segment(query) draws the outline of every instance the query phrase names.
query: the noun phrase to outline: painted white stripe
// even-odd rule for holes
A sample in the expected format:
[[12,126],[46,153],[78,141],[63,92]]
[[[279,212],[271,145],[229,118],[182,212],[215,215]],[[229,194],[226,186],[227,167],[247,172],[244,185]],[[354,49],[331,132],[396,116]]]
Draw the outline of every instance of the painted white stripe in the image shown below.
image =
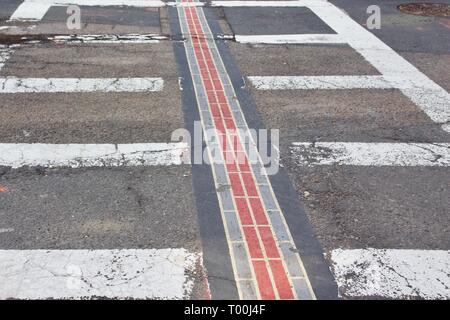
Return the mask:
[[30,0],[36,3],[36,1],[40,2],[44,1],[52,3],[56,5],[58,4],[63,5],[68,5],[91,6],[120,6],[143,7],[160,7],[165,5],[163,1],[155,0]]
[[343,43],[345,42],[339,35],[335,34],[287,34],[285,35],[235,35],[235,40],[241,43],[264,44],[310,44],[333,43]]
[[160,91],[163,89],[164,81],[160,78],[27,78],[7,77],[5,78],[0,78],[0,93],[62,93],[85,92],[137,92]]
[[75,299],[100,297],[104,298],[165,299],[179,299],[188,298],[193,289],[193,279],[188,276],[188,272],[194,270],[196,264],[200,262],[201,256],[183,249],[154,249],[142,250],[129,249],[125,250],[0,250],[0,299]]
[[255,88],[259,90],[275,90],[298,89],[389,89],[393,88],[392,84],[381,76],[249,76],[248,79]]
[[5,166],[15,168],[26,166],[59,167],[70,167],[74,168],[85,167],[106,167],[129,166],[172,165],[179,165],[188,161],[188,147],[186,143],[147,143],[125,144],[25,144],[11,144],[5,143],[0,145],[0,166]]
[[[126,34],[122,35],[94,34],[88,35],[71,35],[67,36],[63,35],[55,36],[50,36],[44,40],[59,43],[101,43],[105,44],[126,43],[142,43],[146,44],[153,43],[157,43],[161,40],[165,40],[169,38],[166,36],[155,34]],[[34,42],[30,38],[30,42]],[[39,40],[35,42],[40,42]]]
[[43,1],[39,2],[35,1],[30,1],[24,0],[26,1],[22,2],[11,16],[9,21],[22,20],[29,20],[34,21],[41,20],[45,15],[51,6],[51,3],[47,1]]
[[292,7],[315,6],[319,5],[326,0],[300,0],[296,1],[211,1],[211,5],[217,7]]
[[450,143],[370,143],[348,142],[317,142],[315,143],[299,142],[292,145],[291,149],[291,153],[293,157],[299,165],[309,166],[316,165],[343,165],[368,166],[450,166]]
[[0,70],[2,69],[7,61],[10,57],[13,52],[14,51],[10,48],[6,46],[1,46],[0,44]]
[[12,228],[0,228],[0,234],[3,233],[7,233],[12,232],[15,230]]
[[399,88],[408,97],[422,109],[434,122],[438,123],[445,124],[450,122],[450,97],[449,93],[430,79],[424,74],[376,37],[376,36],[353,20],[344,12],[330,3],[320,1],[318,6],[308,6],[311,10],[337,33],[346,40],[346,42],[358,52],[370,63],[389,81]]
[[369,249],[353,249],[349,250],[337,249],[330,252],[330,258],[332,262],[332,267],[339,289],[341,296],[356,297],[364,297],[403,298],[444,299],[450,299],[450,279],[449,275],[450,265],[450,251],[440,250],[411,250],[389,249]]

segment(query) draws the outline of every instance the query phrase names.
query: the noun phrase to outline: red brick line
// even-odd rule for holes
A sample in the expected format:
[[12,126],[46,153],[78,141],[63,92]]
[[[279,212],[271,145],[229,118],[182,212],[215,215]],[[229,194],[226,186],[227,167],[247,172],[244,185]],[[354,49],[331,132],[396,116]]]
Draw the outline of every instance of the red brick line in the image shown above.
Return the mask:
[[[261,298],[266,299],[275,299],[277,296],[282,299],[293,299],[294,295],[272,231],[269,225],[268,217],[258,192],[257,185],[249,165],[247,156],[237,135],[237,128],[224,92],[224,88],[216,67],[198,16],[196,7],[185,7],[184,11],[187,18],[187,24],[191,35],[196,58],[200,71],[217,134],[221,139],[221,147],[223,156],[226,160],[226,167],[238,213],[250,255],[251,261],[250,266],[253,267]],[[272,275],[273,283],[270,276]]]

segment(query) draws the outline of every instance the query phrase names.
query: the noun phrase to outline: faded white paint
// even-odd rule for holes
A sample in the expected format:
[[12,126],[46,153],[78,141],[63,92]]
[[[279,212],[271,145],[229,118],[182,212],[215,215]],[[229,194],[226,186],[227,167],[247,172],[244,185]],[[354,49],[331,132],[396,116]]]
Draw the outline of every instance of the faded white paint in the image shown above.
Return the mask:
[[13,52],[13,50],[9,47],[0,45],[0,70],[2,69],[7,61],[10,57]]
[[12,228],[0,228],[0,234],[3,233],[7,233],[12,232],[15,230]]
[[25,0],[28,1],[33,1],[33,2],[37,1],[41,2],[44,1],[52,3],[58,5],[68,5],[91,6],[120,6],[143,7],[159,7],[164,6],[164,2],[157,0]]
[[155,34],[127,34],[119,35],[97,34],[87,34],[85,35],[72,35],[66,36],[62,35],[56,36],[49,36],[45,41],[51,41],[57,43],[100,43],[104,44],[127,43],[141,43],[145,44],[154,43],[159,43],[159,40],[165,40],[169,38],[166,36]]
[[308,44],[339,43],[343,43],[345,42],[339,35],[335,34],[287,34],[285,35],[235,35],[235,40],[240,43],[263,44]]
[[106,167],[129,166],[172,165],[178,165],[188,162],[188,147],[186,143],[146,143],[124,144],[51,144],[18,144],[8,143],[0,144],[0,166],[5,166],[15,168],[27,166],[58,167],[70,167],[74,168],[85,167]]
[[337,249],[330,252],[329,257],[332,263],[332,269],[339,288],[340,295],[350,297],[414,298],[433,299],[450,299],[450,251],[442,250],[411,250],[389,249],[369,249]]
[[211,6],[222,7],[295,7],[314,6],[319,5],[326,0],[299,0],[295,1],[211,1]]
[[189,273],[195,269],[196,264],[201,263],[201,255],[182,249],[149,249],[143,250],[131,249],[121,250],[0,250],[0,299],[75,299],[90,298],[147,299],[178,299],[189,298],[194,282]]
[[248,79],[255,89],[262,90],[276,90],[299,89],[393,89],[393,85],[382,76],[249,76]]
[[27,78],[7,77],[5,78],[0,78],[0,93],[62,93],[85,92],[138,92],[161,91],[165,82],[160,78]]
[[348,142],[318,142],[314,143],[304,142],[293,143],[291,149],[291,153],[293,157],[298,164],[303,166],[328,165],[378,166],[450,166],[450,143],[370,143]]

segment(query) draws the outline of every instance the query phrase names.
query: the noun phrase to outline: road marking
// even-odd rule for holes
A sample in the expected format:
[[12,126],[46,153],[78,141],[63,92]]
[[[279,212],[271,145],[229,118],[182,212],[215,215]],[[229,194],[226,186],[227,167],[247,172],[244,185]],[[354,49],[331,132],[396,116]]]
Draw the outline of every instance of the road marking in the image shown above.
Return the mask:
[[276,90],[299,89],[379,89],[392,89],[395,87],[382,76],[366,76],[361,76],[249,76],[247,78],[255,89],[260,90]]
[[0,228],[0,233],[7,233],[12,232],[15,230],[12,228]]
[[450,299],[450,278],[448,273],[450,269],[450,251],[440,250],[412,250],[390,249],[338,249],[331,251],[330,256],[333,271],[340,290],[340,295],[350,297],[365,297],[402,298],[443,299]]
[[180,165],[187,162],[188,150],[187,144],[183,143],[145,143],[123,144],[27,144],[2,143],[0,146],[0,166],[5,166],[15,168],[27,166],[58,167],[69,167],[73,168],[86,167],[106,167],[129,166],[174,165]]
[[31,20],[33,21],[42,19],[51,6],[51,3],[48,1],[43,1],[37,2],[39,1],[24,0],[18,7],[10,17],[9,21],[20,20]]
[[165,82],[160,78],[27,78],[7,77],[5,78],[0,78],[0,93],[63,93],[86,92],[138,92],[161,91]]
[[2,69],[11,56],[14,51],[9,47],[0,45],[0,70]]
[[211,1],[211,5],[215,7],[295,7],[314,6],[321,2],[325,0],[299,0],[295,1]]
[[105,44],[146,44],[159,43],[160,40],[166,40],[170,38],[167,36],[156,34],[125,34],[121,35],[99,34],[86,34],[84,35],[59,35],[55,36],[51,35],[39,35],[40,38],[23,36],[19,41],[22,43],[46,43],[48,42],[74,44],[84,43],[89,44],[94,44],[98,43]]
[[[315,297],[302,263],[262,162],[259,156],[249,165],[250,153],[257,154],[256,145],[251,136],[234,89],[223,62],[202,8],[193,6],[178,9],[181,30],[187,40],[184,44],[194,86],[203,128],[208,138],[206,140],[210,159],[212,159],[211,150],[220,150],[220,156],[229,163],[214,163],[212,169],[235,278],[240,298],[255,299],[314,299]],[[241,133],[247,133],[251,140],[248,145]],[[214,141],[224,141],[229,143],[214,144]],[[215,140],[208,139],[213,135]],[[210,129],[215,129],[213,134]]]
[[313,143],[303,142],[296,142],[291,149],[291,153],[297,164],[304,166],[325,165],[342,165],[365,166],[437,166],[446,167],[450,166],[450,143],[370,143],[348,142],[317,142]]
[[189,298],[192,291],[194,282],[188,273],[194,271],[201,258],[200,254],[189,252],[184,249],[125,249],[121,250],[0,250],[0,299],[84,299],[88,298],[151,299],[178,299]]
[[240,43],[261,44],[313,44],[342,43],[346,43],[339,35],[335,34],[287,34],[285,35],[235,35],[235,40]]

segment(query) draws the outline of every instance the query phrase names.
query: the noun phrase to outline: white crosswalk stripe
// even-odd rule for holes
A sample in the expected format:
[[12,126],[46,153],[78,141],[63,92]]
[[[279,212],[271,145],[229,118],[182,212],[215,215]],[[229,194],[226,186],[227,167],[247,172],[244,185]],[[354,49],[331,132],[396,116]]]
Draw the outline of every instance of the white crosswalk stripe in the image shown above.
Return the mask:
[[291,153],[297,164],[306,166],[323,165],[342,165],[365,166],[433,166],[450,167],[450,143],[369,143],[347,142],[327,142],[305,143],[298,142],[293,144],[291,148]]
[[255,89],[262,90],[283,90],[302,89],[306,90],[341,89],[391,89],[396,88],[382,76],[370,76],[364,75],[366,76],[251,76],[247,77]]
[[0,166],[5,166],[14,168],[18,168],[26,166],[59,167],[70,167],[74,168],[87,167],[102,167],[135,166],[174,165],[179,165],[183,163],[187,163],[188,155],[188,146],[184,143],[146,143],[124,144],[43,144],[22,144],[4,143],[0,145]]
[[287,34],[285,35],[236,35],[235,38],[236,41],[241,43],[258,44],[316,44],[339,43],[345,43],[345,40],[336,34]]
[[0,71],[4,66],[5,64],[8,60],[13,52],[13,49],[8,46],[4,46],[0,45]]
[[450,268],[450,251],[442,250],[417,250],[381,249],[365,248],[367,249],[335,249],[329,253],[333,271],[340,290],[340,294],[349,297],[370,297],[374,296],[388,298],[409,298],[413,297],[424,299],[450,299],[450,278],[447,273]]
[[0,93],[62,93],[85,92],[144,92],[159,91],[163,90],[164,80],[161,78],[27,78],[7,77],[5,78],[0,78]]
[[145,299],[179,299],[188,298],[193,288],[193,282],[189,275],[201,261],[201,255],[182,249],[120,249],[115,250],[0,250],[0,299],[84,299],[88,298]]

